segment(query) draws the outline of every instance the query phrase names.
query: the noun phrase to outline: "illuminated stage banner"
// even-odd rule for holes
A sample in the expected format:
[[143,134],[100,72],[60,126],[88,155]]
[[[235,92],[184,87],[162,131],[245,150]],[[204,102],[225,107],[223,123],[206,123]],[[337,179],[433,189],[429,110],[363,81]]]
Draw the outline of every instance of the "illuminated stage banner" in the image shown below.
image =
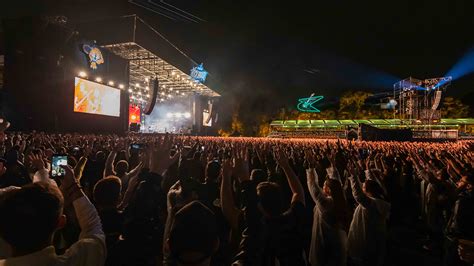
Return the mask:
[[137,105],[130,105],[129,108],[129,124],[134,123],[139,124],[141,123],[140,119],[141,115],[141,111],[139,106]]
[[115,88],[76,77],[75,79],[74,100],[74,112],[86,113],[119,117],[120,115],[120,99],[121,91]]
[[208,74],[208,72],[203,68],[203,64],[201,62],[201,64],[191,69],[191,71],[190,75],[193,79],[202,83],[204,83],[206,78]]
[[310,97],[306,98],[302,98],[298,99],[297,109],[302,112],[305,112],[316,113],[321,111],[314,106],[313,105],[317,102],[318,102],[324,98],[324,96],[315,96],[313,92]]
[[97,70],[97,66],[105,62],[101,51],[98,47],[92,45],[84,44],[83,46],[83,50],[86,55],[88,56],[90,64],[90,68],[95,70],[96,68]]

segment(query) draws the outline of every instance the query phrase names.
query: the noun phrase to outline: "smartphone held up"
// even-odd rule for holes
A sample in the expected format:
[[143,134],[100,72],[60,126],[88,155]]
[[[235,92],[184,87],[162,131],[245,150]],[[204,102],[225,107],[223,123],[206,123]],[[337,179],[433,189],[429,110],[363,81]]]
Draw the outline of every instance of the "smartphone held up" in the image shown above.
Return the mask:
[[56,154],[52,156],[51,161],[51,176],[52,178],[61,177],[65,176],[65,169],[62,168],[62,166],[67,166],[68,164],[68,160],[67,155],[63,154]]

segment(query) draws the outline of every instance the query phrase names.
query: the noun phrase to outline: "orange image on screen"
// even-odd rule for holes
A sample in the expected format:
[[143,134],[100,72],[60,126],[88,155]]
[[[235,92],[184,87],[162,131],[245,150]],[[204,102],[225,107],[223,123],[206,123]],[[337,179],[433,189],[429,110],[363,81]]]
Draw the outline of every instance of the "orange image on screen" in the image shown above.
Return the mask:
[[74,112],[78,112],[94,114],[98,114],[112,116],[120,116],[120,91],[114,88],[82,79],[76,77],[75,82],[74,107]]

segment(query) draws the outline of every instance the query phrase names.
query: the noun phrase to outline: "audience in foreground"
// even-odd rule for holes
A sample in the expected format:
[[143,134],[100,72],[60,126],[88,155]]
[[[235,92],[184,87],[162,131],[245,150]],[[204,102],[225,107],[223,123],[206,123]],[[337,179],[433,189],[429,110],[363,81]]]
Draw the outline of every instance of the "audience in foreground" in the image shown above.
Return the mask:
[[[284,140],[253,138],[192,137],[148,134],[132,134],[125,136],[1,132],[0,148],[0,265],[270,265],[394,265],[386,261],[392,229],[417,224],[426,229],[418,232],[427,236],[424,246],[427,253],[442,255],[446,265],[472,265],[474,261],[474,206],[473,189],[474,143],[467,141],[443,143],[357,142],[333,140]],[[58,178],[50,178],[51,156],[59,153],[68,155],[69,166],[64,166],[65,176]]]

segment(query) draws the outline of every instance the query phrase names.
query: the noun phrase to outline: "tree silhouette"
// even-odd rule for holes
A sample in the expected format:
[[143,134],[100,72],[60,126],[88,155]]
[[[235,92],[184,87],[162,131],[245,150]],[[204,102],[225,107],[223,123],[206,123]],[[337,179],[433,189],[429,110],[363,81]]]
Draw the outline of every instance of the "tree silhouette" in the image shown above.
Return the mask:
[[469,112],[469,106],[464,104],[458,99],[456,99],[452,97],[445,97],[442,104],[441,111],[441,117],[444,118],[464,118],[468,116]]

